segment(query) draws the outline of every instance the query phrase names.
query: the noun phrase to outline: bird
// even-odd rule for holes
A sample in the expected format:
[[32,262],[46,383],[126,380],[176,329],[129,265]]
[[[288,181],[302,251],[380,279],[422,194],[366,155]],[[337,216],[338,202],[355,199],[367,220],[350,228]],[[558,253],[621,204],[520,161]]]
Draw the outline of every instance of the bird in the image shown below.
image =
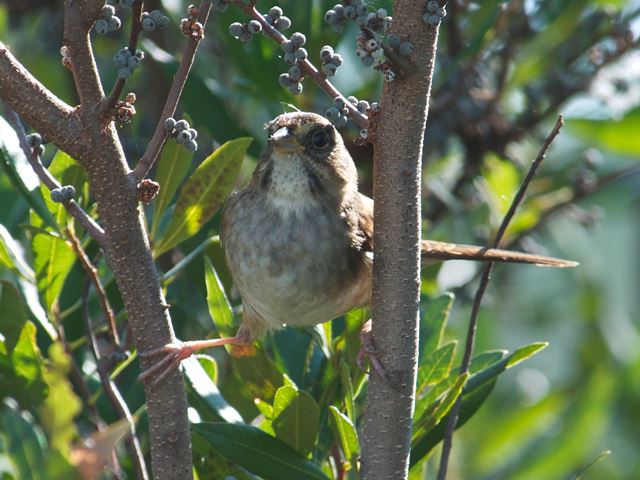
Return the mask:
[[[242,323],[234,337],[174,343],[142,353],[146,355],[164,354],[164,358],[141,374],[142,381],[156,376],[155,383],[197,350],[223,345],[248,345],[269,332],[280,329],[286,325],[313,326],[336,318],[356,308],[370,305],[372,292],[373,240],[373,200],[359,192],[357,170],[340,134],[324,116],[308,112],[292,112],[280,115],[266,125],[268,141],[248,185],[231,193],[223,206],[220,237],[225,259],[234,283],[242,298]],[[454,259],[522,263],[555,267],[573,267],[576,262],[506,250],[421,240],[421,257],[442,260]]]

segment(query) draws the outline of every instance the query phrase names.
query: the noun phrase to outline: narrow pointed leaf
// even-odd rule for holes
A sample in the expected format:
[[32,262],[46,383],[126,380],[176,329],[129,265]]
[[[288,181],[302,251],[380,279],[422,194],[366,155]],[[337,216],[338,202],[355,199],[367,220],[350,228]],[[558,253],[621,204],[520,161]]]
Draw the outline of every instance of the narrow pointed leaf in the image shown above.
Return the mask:
[[47,311],[50,311],[54,303],[58,298],[63,286],[66,277],[75,261],[75,254],[70,246],[63,239],[49,235],[39,233],[33,237],[32,246],[34,257],[34,264],[37,282],[38,290],[44,301],[44,306]]
[[449,375],[455,354],[457,342],[451,342],[427,355],[420,363],[418,373],[418,386],[415,394],[419,395],[427,386],[436,384]]
[[173,215],[165,234],[159,241],[154,254],[159,255],[198,232],[207,221],[212,218],[221,206],[233,187],[246,151],[252,139],[243,137],[227,142],[216,150],[202,162],[187,181],[180,192]]
[[339,411],[337,407],[332,405],[329,407],[330,415],[330,424],[334,434],[335,439],[339,442],[345,457],[345,459],[354,464],[359,453],[359,444],[356,430],[350,419]]
[[204,268],[205,276],[205,283],[207,294],[207,302],[209,313],[215,325],[217,330],[221,335],[228,336],[232,335],[233,327],[233,316],[232,309],[227,298],[220,280],[209,258],[205,256],[205,264]]
[[420,336],[425,339],[421,351],[421,356],[425,356],[437,349],[441,344],[448,319],[455,297],[452,293],[447,293],[426,303],[426,307],[422,314],[424,327],[424,331]]
[[267,480],[281,480],[285,479],[308,480],[329,480],[317,465],[307,460],[282,442],[257,428],[243,424],[201,423],[192,425],[192,435],[201,442],[194,441],[194,445],[204,442],[212,447],[230,461]]
[[15,286],[6,280],[0,280],[0,312],[2,312],[2,319],[0,322],[0,335],[4,340],[4,345],[8,356],[12,355],[20,337],[20,335],[28,319],[26,308]]
[[19,275],[24,279],[29,281],[34,282],[35,278],[34,272],[25,260],[22,247],[11,235],[4,225],[0,224],[0,265],[10,269]]

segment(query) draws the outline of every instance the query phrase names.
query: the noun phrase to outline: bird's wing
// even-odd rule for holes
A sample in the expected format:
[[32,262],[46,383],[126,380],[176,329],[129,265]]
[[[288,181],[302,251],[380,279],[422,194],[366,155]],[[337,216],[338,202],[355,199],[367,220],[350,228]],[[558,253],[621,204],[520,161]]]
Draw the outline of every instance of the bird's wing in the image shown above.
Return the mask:
[[365,195],[358,192],[358,199],[359,205],[357,210],[358,214],[358,226],[364,238],[363,246],[364,252],[373,252],[373,221],[374,223],[373,214],[373,200]]

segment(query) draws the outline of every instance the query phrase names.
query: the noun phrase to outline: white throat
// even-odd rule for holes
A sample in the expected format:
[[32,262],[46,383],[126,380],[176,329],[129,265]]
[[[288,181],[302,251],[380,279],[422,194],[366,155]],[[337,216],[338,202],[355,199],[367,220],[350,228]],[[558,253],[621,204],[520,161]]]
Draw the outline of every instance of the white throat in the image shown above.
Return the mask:
[[284,213],[289,214],[298,214],[315,204],[314,198],[309,186],[308,174],[301,162],[300,159],[294,158],[296,154],[273,151],[272,156],[272,167],[268,197],[271,202]]

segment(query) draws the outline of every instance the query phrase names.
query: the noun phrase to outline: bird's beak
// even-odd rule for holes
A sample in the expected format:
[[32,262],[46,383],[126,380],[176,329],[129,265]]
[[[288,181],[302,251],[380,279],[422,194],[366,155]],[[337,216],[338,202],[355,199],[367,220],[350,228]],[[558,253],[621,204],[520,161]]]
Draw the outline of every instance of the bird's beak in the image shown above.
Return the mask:
[[275,150],[283,152],[291,152],[295,151],[297,146],[297,142],[294,135],[289,131],[288,127],[282,127],[269,137],[269,142]]

